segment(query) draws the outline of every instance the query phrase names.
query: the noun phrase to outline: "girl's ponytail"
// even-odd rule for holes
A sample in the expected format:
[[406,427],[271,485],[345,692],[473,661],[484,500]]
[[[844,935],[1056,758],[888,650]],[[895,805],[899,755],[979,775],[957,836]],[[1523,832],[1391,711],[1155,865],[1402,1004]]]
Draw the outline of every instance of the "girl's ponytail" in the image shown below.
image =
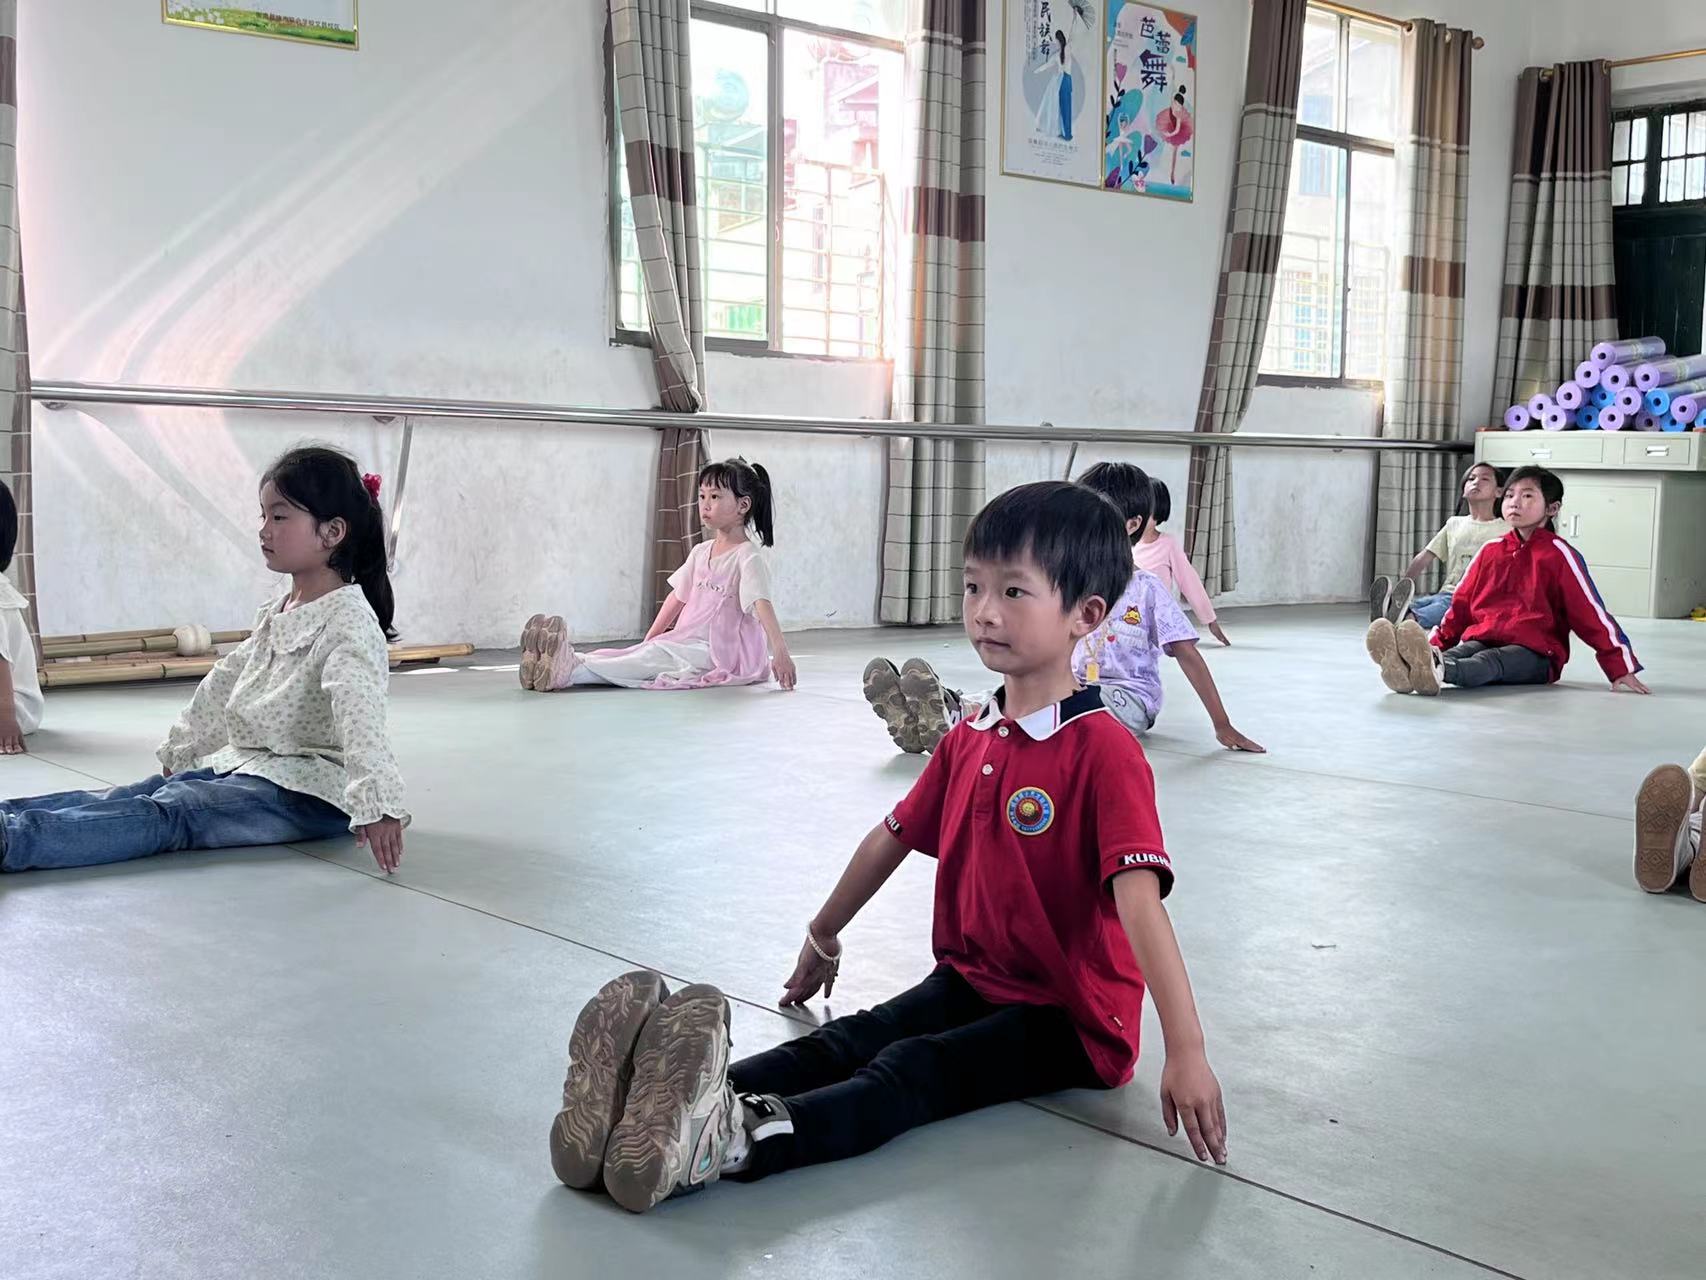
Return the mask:
[[699,473],[698,484],[724,489],[739,499],[747,499],[750,504],[747,513],[747,524],[756,531],[764,547],[774,546],[773,525],[773,495],[769,474],[763,466],[737,457],[705,465]]
[[771,483],[767,471],[761,464],[752,463],[752,469],[756,477],[749,520],[758,533],[763,546],[770,547],[774,546],[773,523],[773,499]]
[[320,524],[341,518],[346,528],[345,536],[328,558],[328,564],[344,582],[360,586],[387,640],[394,640],[394,600],[388,573],[388,551],[379,494],[381,482],[379,476],[363,476],[350,456],[338,450],[321,446],[294,448],[275,461],[262,478],[262,486],[270,482],[286,500],[310,514]]

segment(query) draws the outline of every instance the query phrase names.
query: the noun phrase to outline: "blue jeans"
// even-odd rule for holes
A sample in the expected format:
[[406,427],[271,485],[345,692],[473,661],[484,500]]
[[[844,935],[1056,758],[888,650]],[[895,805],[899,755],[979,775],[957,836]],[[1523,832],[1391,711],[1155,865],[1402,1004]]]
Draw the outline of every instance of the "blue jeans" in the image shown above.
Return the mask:
[[254,846],[330,838],[347,833],[349,820],[343,812],[318,798],[288,790],[260,777],[196,770],[97,792],[73,792],[0,802],[0,870],[56,869],[107,864],[179,850]]
[[1453,597],[1449,592],[1415,598],[1410,607],[1410,611],[1415,620],[1426,630],[1432,630],[1442,622],[1452,602]]

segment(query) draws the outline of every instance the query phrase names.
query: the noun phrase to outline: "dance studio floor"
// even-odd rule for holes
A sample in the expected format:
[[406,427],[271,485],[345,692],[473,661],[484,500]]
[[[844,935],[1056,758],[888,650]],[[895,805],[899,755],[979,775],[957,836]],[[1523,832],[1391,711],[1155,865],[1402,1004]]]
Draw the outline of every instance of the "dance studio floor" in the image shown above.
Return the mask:
[[[636,965],[720,985],[732,998],[737,1056],[802,1030],[774,1007],[810,917],[858,841],[915,778],[922,760],[897,755],[859,694],[859,672],[872,653],[929,655],[952,682],[976,683],[977,662],[957,631],[799,634],[800,691],[522,694],[507,654],[394,679],[392,725],[416,814],[401,874],[386,881],[351,843],[192,855],[0,881],[0,1271],[11,1280],[58,1278],[777,1277],[1025,1277],[1078,1274],[1183,1277],[1696,1277],[1706,1253],[1706,903],[1640,894],[1630,878],[1630,796],[1652,763],[1690,760],[1706,736],[1706,625],[1632,624],[1656,697],[1615,696],[1579,650],[1561,688],[1420,699],[1387,695],[1361,649],[1362,618],[1350,608],[1229,613],[1233,650],[1206,650],[1236,724],[1272,750],[1266,758],[1227,755],[1171,663],[1167,710],[1147,744],[1179,882],[1170,904],[1228,1102],[1231,1164],[1199,1168],[1162,1129],[1156,1098],[1162,1043],[1151,1013],[1138,1080],[1121,1093],[1064,1095],[967,1117],[908,1135],[869,1157],[671,1202],[642,1219],[554,1182],[545,1147],[575,1013],[602,981]],[[0,789],[10,796],[129,781],[152,771],[152,749],[190,689],[160,685],[57,693],[29,758],[0,761]],[[850,929],[836,1013],[882,1000],[928,971],[931,863],[915,857]]]

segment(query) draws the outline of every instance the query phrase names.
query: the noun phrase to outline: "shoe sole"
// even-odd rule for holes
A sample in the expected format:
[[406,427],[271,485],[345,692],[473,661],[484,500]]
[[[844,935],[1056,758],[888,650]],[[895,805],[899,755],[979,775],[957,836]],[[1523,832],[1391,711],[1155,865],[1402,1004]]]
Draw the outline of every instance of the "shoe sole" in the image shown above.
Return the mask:
[[526,623],[522,632],[520,645],[522,653],[518,674],[521,687],[526,690],[534,690],[533,678],[538,668],[539,649],[546,617],[542,614],[535,614]]
[[623,1114],[634,1070],[633,1053],[643,1027],[668,994],[662,979],[656,972],[636,971],[610,981],[583,1008],[572,1031],[562,1105],[551,1127],[549,1147],[553,1169],[562,1183],[577,1190],[595,1188],[601,1180],[610,1135]]
[[918,750],[923,752],[932,751],[950,729],[946,709],[945,689],[938,675],[928,662],[914,658],[903,663],[900,676],[900,686],[914,717]]
[[[1641,784],[1636,800],[1634,874],[1639,887],[1649,893],[1667,892],[1677,881],[1676,847],[1688,818],[1693,793],[1688,773],[1678,765],[1666,765],[1654,769]],[[1690,887],[1697,897],[1695,868],[1690,868]]]
[[908,750],[906,745],[908,712],[906,698],[900,687],[899,671],[886,659],[874,659],[866,667],[862,677],[862,686],[864,697],[884,724],[887,731],[897,747],[904,751]]
[[559,615],[541,619],[535,631],[531,651],[524,649],[521,676],[524,687],[539,692],[550,692],[556,688],[556,668],[560,655],[567,644],[567,626]]
[[1409,621],[1395,628],[1397,655],[1407,669],[1412,691],[1421,696],[1437,696],[1440,691],[1440,679],[1433,663],[1433,648],[1419,624]]
[[633,1080],[623,1116],[610,1136],[603,1173],[606,1190],[617,1204],[635,1214],[648,1211],[676,1191],[693,1153],[692,1117],[697,1104],[708,1092],[725,1087],[730,1043],[728,1003],[714,987],[688,987],[656,1011],[647,1022],[635,1047]]
[[1387,616],[1392,584],[1391,579],[1383,576],[1378,578],[1371,584],[1369,598],[1371,623]]
[[1365,638],[1365,646],[1370,656],[1379,667],[1383,681],[1392,692],[1409,693],[1414,690],[1408,669],[1399,657],[1395,633],[1388,620],[1381,618],[1372,622]]
[[1414,581],[1402,578],[1392,589],[1387,605],[1385,616],[1396,626],[1404,621],[1416,596],[1416,587]]

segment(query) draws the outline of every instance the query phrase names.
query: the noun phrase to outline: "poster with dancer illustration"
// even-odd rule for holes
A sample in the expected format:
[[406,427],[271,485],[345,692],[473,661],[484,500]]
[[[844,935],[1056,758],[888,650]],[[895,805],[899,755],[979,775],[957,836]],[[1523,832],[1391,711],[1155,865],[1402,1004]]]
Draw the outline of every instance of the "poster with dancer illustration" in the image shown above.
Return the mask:
[[1104,157],[1102,180],[1107,190],[1139,193],[1189,202],[1194,196],[1197,17],[1177,11],[1123,0],[1106,0],[1106,106],[1103,131]]
[[1002,138],[1002,172],[1011,175],[1047,179],[1094,187],[1102,184],[1102,90],[1104,35],[1097,8],[1106,0],[1008,0],[1005,9]]

